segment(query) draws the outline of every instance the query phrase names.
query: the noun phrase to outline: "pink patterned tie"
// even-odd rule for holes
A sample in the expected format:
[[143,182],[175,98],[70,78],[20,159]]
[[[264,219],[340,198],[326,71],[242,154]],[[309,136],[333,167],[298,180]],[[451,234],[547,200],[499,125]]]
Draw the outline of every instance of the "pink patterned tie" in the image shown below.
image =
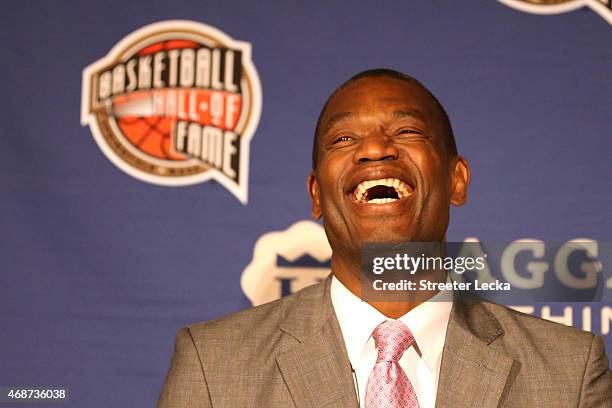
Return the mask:
[[402,407],[419,408],[416,392],[406,374],[399,365],[399,360],[405,351],[414,341],[414,337],[408,328],[400,321],[385,321],[375,328],[372,335],[375,340],[378,351],[377,361],[370,375],[366,389],[365,408],[397,408]]

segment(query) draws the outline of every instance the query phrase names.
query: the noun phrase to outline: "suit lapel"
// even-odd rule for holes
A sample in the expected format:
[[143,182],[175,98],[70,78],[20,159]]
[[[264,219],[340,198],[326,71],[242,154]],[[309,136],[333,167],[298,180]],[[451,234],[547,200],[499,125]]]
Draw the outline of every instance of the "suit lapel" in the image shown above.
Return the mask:
[[[345,408],[358,406],[352,371],[340,328],[331,303],[330,288],[331,280],[329,276],[325,281],[302,292],[288,308],[279,329],[289,335],[294,344],[286,348],[275,358],[281,374],[297,407],[332,407]],[[519,368],[518,363],[502,352],[495,349],[491,344],[503,334],[503,330],[493,315],[479,302],[456,299],[450,318],[442,357],[436,402],[436,407],[472,407],[487,408],[499,406],[505,390],[510,386]]]
[[503,335],[503,330],[497,321],[481,302],[475,301],[467,301],[457,300],[454,305],[447,331],[446,339],[442,357],[436,402],[436,407],[474,407],[485,408],[498,406],[506,385],[510,385],[518,368],[518,362],[501,352],[494,349],[491,345],[497,338]]
[[287,311],[286,317],[281,324],[281,330],[295,339],[296,344],[276,357],[277,365],[297,407],[343,407],[358,407],[352,372],[339,325],[332,306],[329,288],[332,279],[328,278],[314,290],[302,292],[302,294]]

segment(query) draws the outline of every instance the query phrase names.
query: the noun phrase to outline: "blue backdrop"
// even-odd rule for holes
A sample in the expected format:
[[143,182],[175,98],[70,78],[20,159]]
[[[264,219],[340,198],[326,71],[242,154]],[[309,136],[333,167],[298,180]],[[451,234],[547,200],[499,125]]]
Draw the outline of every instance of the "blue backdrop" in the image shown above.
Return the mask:
[[[156,402],[169,362],[177,329],[187,324],[222,316],[252,305],[240,286],[241,275],[253,257],[254,244],[265,233],[284,229],[310,215],[306,186],[314,124],[327,94],[355,72],[374,67],[393,67],[419,77],[444,103],[453,122],[460,152],[472,163],[473,176],[468,205],[453,211],[448,240],[460,241],[469,236],[485,240],[507,241],[530,238],[563,242],[577,237],[610,242],[612,226],[612,100],[612,27],[603,17],[589,8],[553,15],[536,15],[517,10],[494,0],[412,0],[353,3],[329,0],[318,5],[305,2],[199,1],[5,1],[0,19],[3,91],[0,97],[0,253],[1,258],[0,313],[0,386],[69,386],[72,407],[151,407]],[[139,181],[115,167],[100,151],[89,128],[80,125],[82,69],[102,57],[124,36],[149,23],[171,19],[186,19],[204,23],[252,45],[252,59],[260,77],[263,98],[261,119],[251,143],[248,205],[244,205],[221,185],[213,181],[185,187],[164,187]],[[603,332],[600,311],[611,303],[594,305],[592,330],[606,337],[608,352],[612,351],[612,335]]]

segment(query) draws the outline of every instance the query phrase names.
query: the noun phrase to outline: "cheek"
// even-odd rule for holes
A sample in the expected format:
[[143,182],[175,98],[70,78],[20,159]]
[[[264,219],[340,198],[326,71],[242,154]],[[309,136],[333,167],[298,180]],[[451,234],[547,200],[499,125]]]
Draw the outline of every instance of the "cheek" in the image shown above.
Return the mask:
[[328,200],[335,201],[338,194],[342,190],[338,187],[342,185],[342,172],[345,167],[337,161],[324,161],[326,162],[321,162],[318,174],[319,186],[321,193],[321,198],[323,202]]
[[425,188],[428,193],[437,195],[441,193],[446,196],[449,191],[449,176],[446,161],[442,159],[440,154],[430,149],[419,149],[413,152],[412,157],[418,168],[425,183]]

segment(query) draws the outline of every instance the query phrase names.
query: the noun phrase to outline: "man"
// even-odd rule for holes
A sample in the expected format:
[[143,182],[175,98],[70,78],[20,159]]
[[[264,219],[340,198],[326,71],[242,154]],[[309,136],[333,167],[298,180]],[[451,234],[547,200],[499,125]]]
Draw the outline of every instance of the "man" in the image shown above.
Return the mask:
[[444,293],[416,291],[404,302],[361,302],[360,297],[360,252],[364,243],[408,242],[444,242],[451,204],[459,206],[465,202],[470,175],[467,161],[458,155],[448,115],[433,95],[415,79],[392,70],[371,70],[357,75],[338,88],[329,98],[322,111],[316,128],[313,152],[313,170],[307,181],[315,220],[321,218],[333,252],[331,277],[286,298],[210,322],[190,326],[178,332],[175,351],[159,402],[159,407],[416,407],[612,407],[612,378],[601,337],[522,314],[488,302],[460,302]]

